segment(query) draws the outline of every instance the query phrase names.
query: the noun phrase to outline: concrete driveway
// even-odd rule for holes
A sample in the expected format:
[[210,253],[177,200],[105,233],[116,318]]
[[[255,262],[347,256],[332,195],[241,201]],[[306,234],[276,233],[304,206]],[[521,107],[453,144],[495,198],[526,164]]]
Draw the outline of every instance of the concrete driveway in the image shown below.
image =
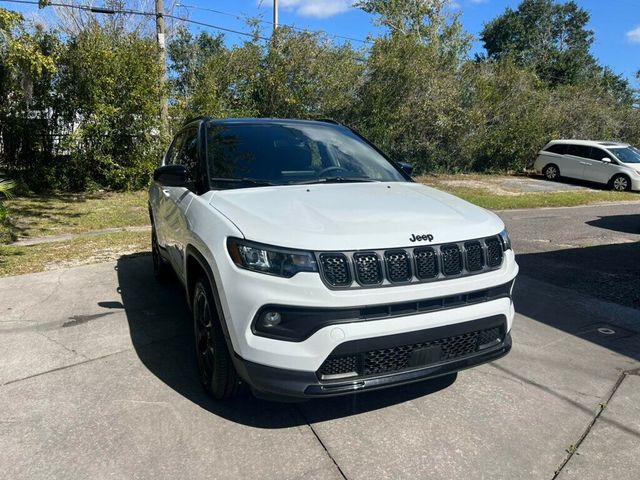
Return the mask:
[[151,277],[151,261],[147,255],[131,256],[109,263],[0,279],[0,470],[6,479],[162,478],[369,479],[393,478],[586,479],[637,479],[640,463],[640,208],[636,205],[500,212],[510,229],[522,269],[515,292],[517,316],[513,332],[513,352],[500,361],[431,382],[379,392],[292,405],[267,403],[248,396],[233,402],[213,402],[199,388],[192,351],[189,316],[177,284],[158,286]]

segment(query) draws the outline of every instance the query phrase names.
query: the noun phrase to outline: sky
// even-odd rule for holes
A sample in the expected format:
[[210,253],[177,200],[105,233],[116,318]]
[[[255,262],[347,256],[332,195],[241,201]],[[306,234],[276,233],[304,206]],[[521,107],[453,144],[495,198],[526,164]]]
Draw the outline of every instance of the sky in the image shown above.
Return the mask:
[[[640,86],[640,82],[636,81],[635,74],[640,68],[640,0],[576,0],[579,6],[587,10],[592,15],[588,27],[596,33],[592,52],[599,61],[630,80],[634,86]],[[279,0],[280,23],[313,30],[320,30],[331,34],[363,40],[377,31],[371,16],[351,6],[354,0]],[[273,0],[164,0],[167,6],[175,2],[176,15],[187,16],[191,19],[241,31],[248,31],[243,16],[260,16],[267,22],[272,20]],[[461,20],[466,30],[477,38],[484,24],[501,14],[508,7],[516,9],[521,0],[452,0],[451,9],[461,15]],[[25,12],[33,12],[38,9],[34,6],[10,4],[0,1],[0,6],[13,8]],[[227,42],[241,42],[245,37],[227,32]],[[476,39],[471,53],[482,52],[482,44]],[[192,25],[192,30],[205,29],[215,31],[209,28]],[[272,26],[265,22],[264,26],[267,32]],[[94,0],[92,4],[101,5],[102,0]],[[146,6],[154,4],[150,0],[146,0]],[[354,41],[354,46],[364,45]],[[144,4],[145,0],[137,0]]]

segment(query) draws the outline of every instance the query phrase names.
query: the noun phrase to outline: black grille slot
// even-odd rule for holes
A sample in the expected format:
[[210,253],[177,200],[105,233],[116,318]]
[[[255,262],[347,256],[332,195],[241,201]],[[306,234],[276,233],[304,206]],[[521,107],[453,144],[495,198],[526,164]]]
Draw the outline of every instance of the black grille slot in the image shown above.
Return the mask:
[[[484,345],[492,346],[502,340],[502,331],[501,326],[487,329],[429,341],[372,350],[356,354],[337,356],[329,356],[322,365],[317,373],[320,378],[333,375],[342,375],[354,372],[359,376],[375,375],[401,371],[408,368],[422,367],[442,361],[451,360],[475,353]],[[422,358],[428,358],[427,363],[421,362],[419,352],[414,356],[415,350],[431,348],[436,352]]]
[[329,357],[322,365],[318,371],[319,377],[334,375],[343,375],[358,371],[358,355],[348,355],[344,356]]
[[434,249],[430,247],[426,248],[414,249],[414,254],[416,265],[416,276],[420,279],[426,279],[435,278],[438,274],[438,266],[437,255]]
[[501,340],[501,333],[499,327],[495,327],[495,328],[484,330],[480,332],[478,339],[478,347],[491,346],[499,340]]
[[482,244],[478,241],[465,242],[464,246],[466,251],[467,265],[467,270],[471,272],[482,270],[484,263],[484,254]]
[[319,256],[324,276],[328,283],[333,286],[347,286],[351,284],[351,275],[346,257],[342,254],[323,254]]
[[460,274],[462,270],[462,256],[458,245],[454,244],[444,245],[440,247],[441,253],[443,273],[448,276]]
[[403,250],[398,250],[394,251],[388,251],[384,253],[387,269],[388,279],[392,282],[397,283],[410,281],[412,276],[410,260],[408,253]]
[[382,279],[382,273],[379,259],[376,253],[370,252],[372,253],[357,253],[353,255],[356,277],[359,283],[363,285],[375,285],[381,283]]
[[485,243],[487,247],[487,263],[489,267],[495,267],[501,265],[503,257],[503,253],[501,241],[496,237],[485,239]]

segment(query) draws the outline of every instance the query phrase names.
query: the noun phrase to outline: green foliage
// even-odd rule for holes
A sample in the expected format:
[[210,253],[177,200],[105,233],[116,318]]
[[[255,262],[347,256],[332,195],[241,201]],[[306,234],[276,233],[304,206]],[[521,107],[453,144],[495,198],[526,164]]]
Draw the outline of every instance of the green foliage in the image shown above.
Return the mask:
[[140,38],[136,33],[108,31],[99,25],[95,24],[69,41],[60,60],[59,88],[66,93],[62,115],[65,122],[78,125],[73,133],[65,139],[65,148],[71,152],[69,167],[74,174],[69,176],[69,189],[84,189],[91,184],[104,185],[118,189],[140,188],[148,182],[149,175],[159,157],[158,117],[161,94],[159,87],[159,67],[155,59],[157,54],[155,44],[151,38]]
[[167,91],[160,91],[158,55],[155,39],[145,28],[129,28],[125,16],[103,19],[86,15],[74,30],[49,31],[26,21],[20,14],[0,8],[0,170],[33,191],[56,190],[134,189],[145,186],[167,142],[160,135],[160,100],[168,94],[171,128],[175,132],[187,118],[202,115],[217,117],[257,116],[311,118],[330,117],[353,126],[383,148],[392,158],[414,162],[417,172],[450,171],[515,171],[531,166],[537,152],[549,139],[567,137],[618,140],[640,144],[640,98],[625,79],[597,63],[589,51],[595,35],[586,28],[590,15],[573,1],[525,0],[487,24],[481,35],[487,54],[469,58],[471,39],[447,0],[360,0],[355,4],[372,16],[383,32],[360,50],[347,43],[336,43],[321,34],[281,27],[269,39],[253,21],[254,37],[243,44],[229,46],[222,35],[195,34],[182,27],[173,32],[167,45],[169,76]]

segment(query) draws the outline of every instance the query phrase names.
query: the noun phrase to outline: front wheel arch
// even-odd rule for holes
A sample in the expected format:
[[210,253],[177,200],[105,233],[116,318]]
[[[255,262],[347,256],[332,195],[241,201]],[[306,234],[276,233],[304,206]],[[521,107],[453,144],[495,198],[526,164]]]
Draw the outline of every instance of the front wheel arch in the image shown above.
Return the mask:
[[216,281],[210,266],[203,254],[196,248],[192,245],[188,245],[185,252],[186,261],[185,276],[185,285],[188,302],[190,307],[192,307],[191,303],[196,282],[202,275],[207,279],[212,293],[217,314],[221,324],[226,342],[230,352],[234,351],[229,333],[227,322],[222,309],[222,305]]
[[[613,175],[609,181],[608,184],[611,189],[617,191],[631,191],[631,178],[627,175],[623,173],[618,173]],[[626,186],[623,188],[616,188],[616,179],[622,179],[626,182]]]

